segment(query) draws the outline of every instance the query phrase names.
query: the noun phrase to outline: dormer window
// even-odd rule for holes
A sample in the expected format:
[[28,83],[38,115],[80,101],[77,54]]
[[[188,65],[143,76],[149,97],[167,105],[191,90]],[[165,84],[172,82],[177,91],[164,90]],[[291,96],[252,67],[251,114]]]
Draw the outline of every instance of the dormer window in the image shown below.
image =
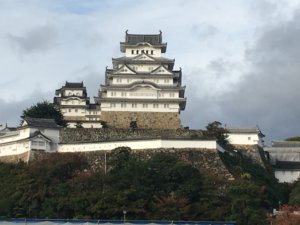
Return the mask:
[[154,51],[152,49],[151,51],[151,55],[153,55]]
[[134,54],[134,50],[132,50],[131,53]]
[[136,50],[136,54],[139,54],[139,50]]
[[141,53],[144,53],[144,50],[141,50]]
[[146,50],[146,54],[148,54],[148,50]]

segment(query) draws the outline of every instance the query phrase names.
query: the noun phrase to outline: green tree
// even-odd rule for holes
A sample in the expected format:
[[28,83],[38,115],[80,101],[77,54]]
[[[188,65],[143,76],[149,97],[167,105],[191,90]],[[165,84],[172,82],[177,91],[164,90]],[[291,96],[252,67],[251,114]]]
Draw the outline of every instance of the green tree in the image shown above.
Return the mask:
[[64,119],[62,113],[53,105],[55,104],[50,103],[47,101],[41,101],[43,102],[38,102],[38,103],[24,110],[22,116],[21,114],[21,118],[29,117],[38,118],[55,119],[55,122],[59,125],[63,126],[63,127],[67,126],[67,122]]
[[250,182],[244,182],[239,182],[231,186],[228,191],[227,196],[229,199],[231,207],[229,219],[237,222],[237,224],[246,225],[262,225],[266,224],[266,212],[261,206],[261,202],[262,202],[258,187]]
[[218,121],[213,121],[215,122],[209,123],[206,127],[207,131],[207,135],[210,137],[215,137],[217,139],[218,143],[222,145],[222,146],[226,146],[228,143],[228,139],[227,141],[228,134],[227,136],[228,131],[223,127],[222,128],[222,123]]
[[296,136],[294,137],[290,137],[284,140],[287,141],[300,141],[300,136]]

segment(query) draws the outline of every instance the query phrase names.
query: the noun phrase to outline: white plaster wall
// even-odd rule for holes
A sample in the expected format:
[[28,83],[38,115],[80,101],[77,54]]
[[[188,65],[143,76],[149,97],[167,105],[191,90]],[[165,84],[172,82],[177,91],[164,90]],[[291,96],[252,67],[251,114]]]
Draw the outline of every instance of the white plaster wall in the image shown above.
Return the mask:
[[142,99],[140,100],[147,99],[174,99],[179,98],[179,91],[166,91],[164,90],[162,91],[150,88],[135,88],[137,89],[120,91],[118,90],[109,90],[106,97],[109,98],[113,99],[115,98],[134,99]]
[[201,148],[206,149],[217,149],[216,141],[194,140],[167,140],[156,139],[152,140],[147,140],[127,141],[105,142],[97,143],[93,143],[71,144],[60,144],[57,152],[74,152],[95,151],[108,150],[112,150],[118,147],[129,147],[134,150],[150,149],[163,148],[175,148],[179,149],[184,148],[193,148],[197,149]]
[[69,96],[73,95],[78,96],[83,96],[83,90],[65,90],[64,93],[66,96]]
[[[177,103],[167,104],[166,102],[166,106],[165,108],[165,104],[159,103],[154,103],[156,102],[150,103],[144,103],[144,104],[148,104],[147,108],[143,106],[143,103],[138,103],[132,102],[134,103],[126,102],[126,105],[125,105],[121,103],[114,103],[113,102],[114,106],[109,103],[106,102],[101,104],[102,111],[119,111],[138,112],[178,112],[179,110],[179,104]],[[154,104],[158,104],[157,107],[158,108],[154,107]],[[136,107],[133,107],[132,104],[136,104]]]
[[112,80],[112,84],[123,85],[131,84],[132,83],[143,80],[145,81],[152,82],[156,84],[164,86],[168,86],[173,85],[173,79],[172,77],[168,78],[135,78],[125,77],[121,78],[117,77],[114,77]]
[[83,106],[86,105],[86,101],[82,99],[76,98],[67,98],[69,99],[65,99],[61,100],[61,103],[59,104],[64,105],[75,106],[79,105]]
[[0,156],[9,156],[21,154],[26,152],[30,151],[30,141],[28,140],[23,140],[25,141],[14,142],[6,144],[0,144]]
[[[125,56],[128,57],[134,57],[138,55],[137,53],[136,55],[136,50],[139,50],[139,54],[141,54],[141,50],[147,51],[148,49],[148,55],[152,57],[161,57],[161,50],[160,48],[156,48],[145,45],[141,46],[133,47],[127,47],[125,50]],[[132,50],[134,50],[134,54],[132,54]],[[151,50],[153,50],[153,54],[151,54]]]
[[[62,113],[63,115],[68,117],[69,116],[76,117],[85,116],[86,114],[86,110],[84,109],[77,108],[73,108],[69,107],[71,108],[66,108],[62,109]],[[77,113],[76,111],[77,109]]]
[[231,144],[244,145],[254,145],[258,144],[261,145],[260,139],[258,135],[259,134],[240,134],[228,133],[228,140]]
[[280,183],[284,183],[284,182],[288,183],[292,183],[298,180],[300,176],[300,171],[296,171],[290,170],[292,171],[282,170],[275,170],[275,176],[279,181]]

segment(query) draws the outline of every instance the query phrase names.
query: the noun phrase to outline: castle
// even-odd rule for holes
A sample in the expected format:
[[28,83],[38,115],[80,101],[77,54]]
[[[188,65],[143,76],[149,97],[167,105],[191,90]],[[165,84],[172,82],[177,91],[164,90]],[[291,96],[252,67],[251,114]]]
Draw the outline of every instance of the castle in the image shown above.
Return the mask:
[[[217,142],[214,138],[207,138],[201,130],[183,129],[180,120],[180,112],[185,109],[186,100],[184,96],[185,88],[182,84],[182,71],[174,69],[175,60],[163,57],[168,45],[162,41],[162,33],[152,35],[130,34],[126,30],[125,41],[120,43],[120,51],[124,53],[122,57],[112,59],[112,69],[105,69],[105,81],[95,98],[95,103],[91,103],[83,82],[67,82],[55,92],[54,103],[59,109],[68,123],[68,128],[62,128],[56,125],[52,119],[25,118],[20,127],[12,128],[5,126],[0,126],[0,161],[30,161],[36,152],[104,152],[123,146],[130,147],[133,151],[146,150],[171,149],[178,151],[194,150],[202,154],[207,153],[220,166],[218,152],[226,151]],[[257,127],[252,129],[228,129],[228,140],[232,145],[255,146],[263,146],[263,135]],[[90,129],[73,129],[77,127]]]
[[166,52],[167,44],[162,41],[162,33],[151,35],[129,34],[126,30],[125,41],[120,43],[120,50],[124,55],[120,57],[112,59],[112,68],[105,71],[105,84],[101,86],[98,95],[95,99],[96,104],[90,104],[90,101],[86,93],[86,89],[82,83],[72,83],[66,82],[65,86],[57,90],[54,102],[62,112],[70,127],[75,127],[77,123],[84,127],[97,128],[101,127],[100,121],[105,122],[109,127],[120,128],[129,128],[131,123],[135,123],[138,128],[165,129],[176,129],[181,127],[180,118],[180,112],[185,109],[186,99],[184,96],[185,88],[182,84],[182,74],[181,70],[174,70],[174,66],[175,60],[163,57],[163,54]]

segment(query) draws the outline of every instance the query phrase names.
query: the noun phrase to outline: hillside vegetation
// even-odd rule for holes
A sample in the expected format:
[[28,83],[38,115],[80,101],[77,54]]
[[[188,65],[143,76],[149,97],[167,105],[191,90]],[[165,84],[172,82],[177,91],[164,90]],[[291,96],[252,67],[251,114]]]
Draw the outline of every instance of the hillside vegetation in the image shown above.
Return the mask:
[[147,160],[141,160],[127,148],[118,148],[111,153],[108,170],[106,175],[102,169],[95,169],[83,155],[73,153],[63,154],[50,154],[42,160],[32,162],[28,164],[21,163],[17,164],[0,164],[0,217],[5,218],[54,218],[71,219],[75,218],[86,219],[123,219],[123,210],[127,210],[126,219],[173,220],[233,220],[241,224],[265,224],[266,213],[271,211],[273,207],[277,206],[279,200],[284,201],[284,191],[271,174],[261,167],[240,155],[233,156],[225,155],[221,156],[227,166],[235,176],[236,180],[226,184],[217,182],[208,174],[205,174],[194,168],[189,163],[178,160],[172,153],[157,153]]

